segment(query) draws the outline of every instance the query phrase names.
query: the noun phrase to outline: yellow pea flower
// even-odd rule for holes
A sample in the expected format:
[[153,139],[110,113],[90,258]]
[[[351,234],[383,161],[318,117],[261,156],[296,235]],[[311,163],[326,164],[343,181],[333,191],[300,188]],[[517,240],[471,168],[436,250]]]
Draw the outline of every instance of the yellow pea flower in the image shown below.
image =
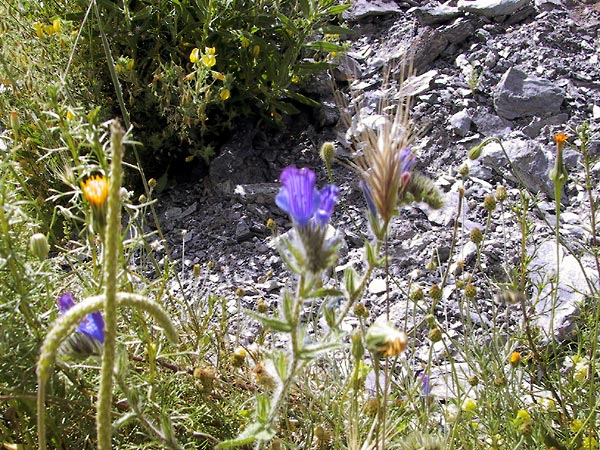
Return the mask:
[[190,56],[190,62],[195,63],[199,61],[199,49],[197,48],[195,48],[191,51]]

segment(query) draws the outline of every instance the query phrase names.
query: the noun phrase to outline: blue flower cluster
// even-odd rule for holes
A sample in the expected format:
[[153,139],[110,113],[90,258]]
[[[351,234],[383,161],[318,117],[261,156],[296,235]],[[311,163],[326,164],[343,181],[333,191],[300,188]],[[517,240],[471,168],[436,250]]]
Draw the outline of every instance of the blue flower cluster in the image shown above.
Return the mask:
[[339,188],[334,185],[326,185],[320,192],[316,187],[316,176],[314,172],[307,168],[300,169],[290,166],[283,170],[280,179],[283,186],[275,199],[277,205],[290,216],[295,225],[299,227],[306,227],[313,218],[317,225],[325,225],[329,220],[332,214],[338,198]]

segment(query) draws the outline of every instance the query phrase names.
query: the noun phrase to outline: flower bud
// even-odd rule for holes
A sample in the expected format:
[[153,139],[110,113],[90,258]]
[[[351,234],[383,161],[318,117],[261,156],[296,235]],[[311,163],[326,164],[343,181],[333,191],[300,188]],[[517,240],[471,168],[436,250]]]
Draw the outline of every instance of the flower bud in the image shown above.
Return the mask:
[[194,264],[193,269],[193,275],[196,279],[197,278],[200,276],[201,272],[201,268],[200,264]]
[[419,287],[412,291],[410,296],[412,301],[419,302],[417,301],[421,301],[424,299],[424,295],[423,290]]
[[469,174],[469,168],[467,164],[463,164],[459,167],[458,172],[460,176],[461,174],[461,177],[466,178]]
[[465,287],[465,296],[470,299],[474,298],[477,294],[477,289],[472,283],[468,283]]
[[506,187],[502,185],[498,185],[496,188],[496,193],[495,191],[496,199],[501,202],[507,199],[507,192]]
[[231,361],[232,366],[235,367],[239,368],[244,366],[247,355],[247,353],[245,349],[241,347],[238,347],[232,354],[230,359]]
[[10,126],[14,133],[18,133],[18,132],[20,128],[20,121],[19,116],[17,111],[14,110],[10,112],[9,121]]
[[31,253],[35,256],[41,261],[47,258],[50,248],[47,239],[45,235],[41,233],[37,233],[31,236],[29,244]]
[[333,143],[331,142],[326,142],[321,146],[320,156],[327,166],[327,167],[331,167],[330,166],[333,161],[335,157],[335,148]]
[[150,178],[148,181],[148,185],[150,189],[154,189],[155,188],[157,184],[157,180],[154,178]]
[[483,240],[483,235],[481,231],[478,227],[475,227],[471,230],[470,235],[470,240],[477,245],[479,245]]
[[496,199],[491,195],[487,195],[484,199],[483,206],[484,204],[484,209],[489,212],[495,210],[496,206]]
[[442,340],[442,332],[440,328],[439,327],[435,327],[430,330],[428,336],[430,340],[434,343],[438,342]]
[[437,284],[433,284],[429,290],[429,295],[434,301],[438,301],[441,300],[443,293],[442,291]]
[[468,154],[469,159],[474,160],[478,159],[481,155],[484,146],[483,143],[473,147],[472,147]]
[[256,308],[259,313],[264,314],[268,312],[268,307],[266,303],[263,298],[259,298],[257,302]]
[[435,316],[432,314],[427,314],[424,319],[427,324],[429,328],[433,328],[437,326],[437,324]]
[[519,365],[521,358],[521,356],[519,352],[515,351],[511,353],[509,360],[511,366],[515,367]]
[[351,348],[351,353],[355,360],[360,361],[364,354],[364,348],[360,331],[355,331],[351,336],[351,341],[352,345]]
[[357,317],[368,318],[370,314],[369,310],[366,307],[363,303],[359,302],[354,307],[354,313]]
[[474,387],[478,385],[479,384],[479,380],[477,376],[478,375],[473,375],[469,377],[468,380],[469,385],[473,386]]

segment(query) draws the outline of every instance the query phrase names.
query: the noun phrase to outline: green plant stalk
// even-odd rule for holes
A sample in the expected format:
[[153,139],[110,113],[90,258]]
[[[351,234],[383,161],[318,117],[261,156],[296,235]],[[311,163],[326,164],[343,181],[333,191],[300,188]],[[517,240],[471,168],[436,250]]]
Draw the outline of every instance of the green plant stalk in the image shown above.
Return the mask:
[[281,407],[287,397],[288,392],[295,380],[297,375],[307,363],[300,360],[299,356],[301,349],[301,341],[299,325],[299,320],[302,303],[302,296],[301,294],[304,290],[305,276],[301,275],[298,283],[294,308],[293,316],[290,320],[291,332],[290,330],[291,348],[291,360],[288,367],[287,377],[276,390],[271,401],[271,406],[267,418],[267,424],[271,425],[275,423]]
[[105,324],[105,338],[100,376],[100,384],[97,405],[97,437],[99,450],[110,450],[111,446],[112,430],[111,420],[112,400],[113,374],[115,362],[117,322],[116,300],[117,288],[117,272],[119,264],[119,258],[121,238],[121,203],[120,194],[122,171],[123,143],[124,131],[118,121],[114,120],[110,125],[112,154],[111,171],[109,183],[107,221],[105,235],[105,255],[104,268],[105,298],[104,302]]

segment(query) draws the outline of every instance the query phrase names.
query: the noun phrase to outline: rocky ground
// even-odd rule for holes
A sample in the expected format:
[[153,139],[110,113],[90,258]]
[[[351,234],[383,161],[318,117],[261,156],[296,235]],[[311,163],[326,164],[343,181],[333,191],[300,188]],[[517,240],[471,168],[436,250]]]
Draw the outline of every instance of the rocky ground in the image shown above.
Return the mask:
[[[160,194],[158,210],[167,243],[158,245],[160,254],[167,246],[178,267],[185,290],[193,286],[192,267],[198,263],[205,269],[209,261],[215,265],[204,275],[205,289],[229,299],[230,312],[236,311],[236,289],[243,288],[242,306],[252,309],[260,297],[273,309],[277,307],[281,287],[290,283],[290,278],[278,255],[269,244],[272,232],[266,227],[267,218],[275,218],[280,233],[289,229],[289,220],[274,204],[279,172],[288,165],[307,166],[318,172],[319,185],[327,184],[327,175],[317,152],[324,141],[334,141],[339,157],[351,156],[352,127],[340,117],[346,112],[355,126],[372,126],[382,103],[393,104],[400,94],[411,94],[414,98],[412,117],[419,134],[413,145],[418,160],[417,169],[434,178],[446,197],[446,207],[435,212],[420,204],[402,209],[390,232],[391,271],[395,281],[391,296],[393,320],[402,327],[418,324],[429,305],[427,298],[416,305],[407,300],[407,292],[419,284],[426,292],[432,284],[440,282],[440,269],[464,260],[467,273],[473,271],[478,252],[467,236],[474,227],[485,228],[486,217],[482,199],[500,184],[508,187],[508,204],[520,199],[517,181],[498,143],[488,145],[478,161],[467,161],[468,150],[488,137],[500,137],[524,185],[538,196],[538,208],[529,215],[535,228],[528,241],[534,280],[542,280],[553,272],[555,253],[553,231],[544,220],[554,223],[553,187],[547,175],[555,160],[554,133],[564,130],[576,144],[572,129],[587,121],[594,137],[588,149],[600,157],[600,2],[569,0],[497,0],[451,1],[441,5],[434,1],[357,0],[343,18],[352,31],[347,37],[351,48],[334,72],[336,87],[348,106],[344,107],[334,98],[331,77],[319,77],[305,91],[322,102],[323,107],[285,119],[285,129],[276,132],[241,124],[220,152],[206,178],[182,182]],[[471,308],[458,307],[456,277],[451,275],[436,313],[439,320],[460,335],[466,318],[480,325],[482,331],[501,322],[506,332],[520,320],[518,315],[493,298],[517,264],[520,234],[513,211],[499,208],[494,212],[481,257],[481,270],[473,280],[479,291]],[[569,148],[564,154],[571,177],[563,194],[562,235],[570,249],[564,249],[561,300],[553,332],[561,338],[568,337],[571,317],[583,295],[575,293],[573,286],[586,289],[584,270],[593,275],[593,260],[584,254],[589,245],[589,211],[584,193],[574,180],[581,180],[581,155]],[[345,245],[334,278],[348,263],[361,267],[363,236],[367,228],[363,212],[364,203],[356,175],[340,164],[333,167],[335,181],[341,188],[341,201],[331,223],[345,234]],[[376,317],[384,312],[384,288],[380,272],[368,288],[365,302]],[[464,184],[457,170],[466,162],[469,166],[464,209],[458,218],[458,243],[451,256],[451,238],[457,214],[458,190]],[[543,292],[528,292],[540,316],[540,325],[549,328],[548,306]],[[409,61],[418,74],[402,84],[401,61]],[[252,342],[258,326],[248,321],[240,332],[245,342]],[[415,353],[415,359],[426,359],[429,344],[424,338],[422,348]],[[443,263],[437,271],[425,270],[433,255]],[[600,164],[592,169],[597,180],[600,175]]]

